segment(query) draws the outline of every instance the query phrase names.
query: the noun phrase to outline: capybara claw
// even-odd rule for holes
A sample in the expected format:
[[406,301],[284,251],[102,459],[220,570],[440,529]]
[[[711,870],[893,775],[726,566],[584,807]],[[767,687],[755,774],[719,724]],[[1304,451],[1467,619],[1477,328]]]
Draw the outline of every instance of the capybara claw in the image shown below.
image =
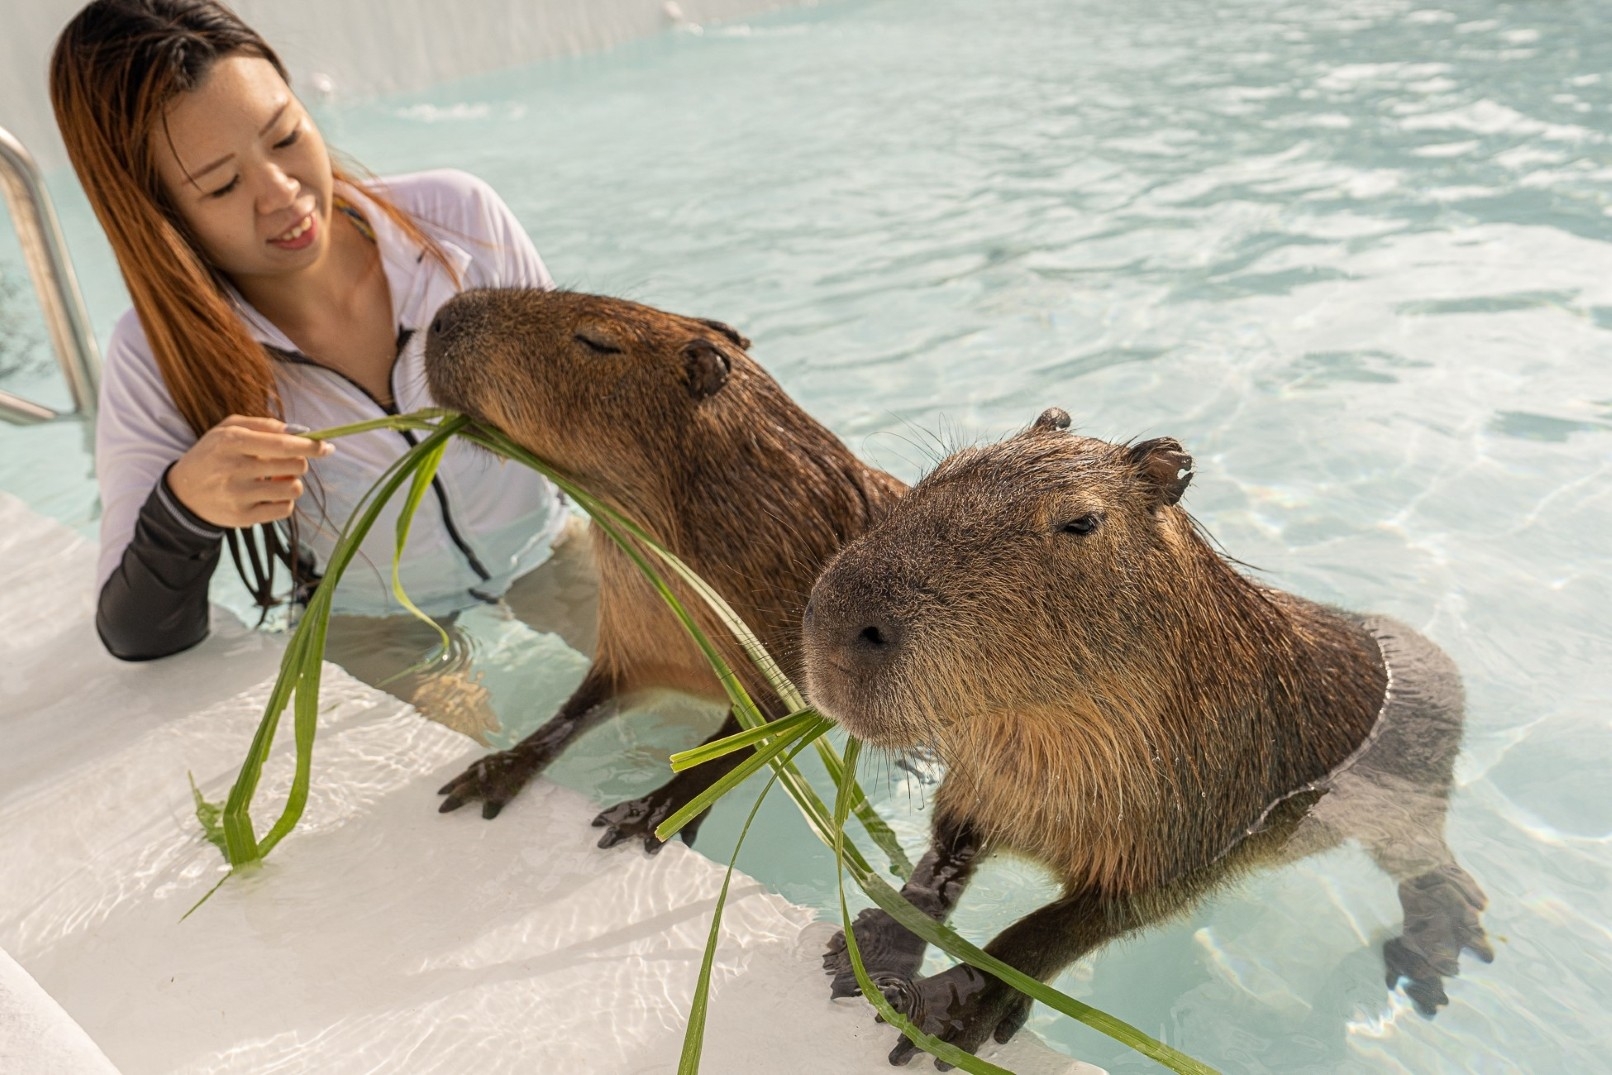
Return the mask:
[[922,1023],[925,1013],[924,1002],[921,994],[911,979],[890,975],[879,975],[871,980],[891,1008],[915,1022]]
[[[859,951],[867,974],[877,985],[887,981],[911,982],[921,965],[925,942],[907,930],[879,908],[869,908],[861,911],[853,924]],[[861,991],[852,967],[843,931],[838,931],[827,943],[823,961],[824,971],[832,977],[831,998],[858,995]]]
[[[888,978],[876,982],[888,1002],[922,1031],[964,1051],[975,1052],[990,1036],[1005,1042],[1025,1023],[1029,1008],[1029,999],[1011,988],[963,963],[936,975],[919,980]],[[903,1036],[889,1055],[890,1064],[904,1066],[921,1048]],[[950,1066],[936,1058],[936,1068],[947,1071]]]
[[1022,997],[1009,1011],[1006,1017],[999,1022],[993,1034],[994,1040],[1000,1044],[1006,1044],[1026,1023],[1030,1013],[1031,1003],[1028,997]]
[[1399,890],[1404,916],[1404,935],[1387,941],[1383,948],[1387,983],[1391,990],[1404,981],[1404,991],[1422,1015],[1432,1018],[1449,1000],[1442,981],[1459,973],[1459,954],[1464,948],[1488,963],[1495,957],[1478,915],[1488,902],[1483,892],[1466,872],[1453,863],[1402,883]]
[[[593,826],[607,829],[596,845],[601,848],[609,848],[629,839],[636,838],[641,839],[645,852],[656,855],[666,844],[655,833],[655,829],[684,805],[663,788],[642,797],[620,803],[600,813],[592,822]],[[685,826],[681,831],[686,842],[691,842],[702,816]]]
[[494,819],[543,765],[542,759],[530,753],[512,749],[491,754],[479,759],[438,791],[447,798],[439,805],[439,812],[446,813],[474,801],[481,801],[483,819]]

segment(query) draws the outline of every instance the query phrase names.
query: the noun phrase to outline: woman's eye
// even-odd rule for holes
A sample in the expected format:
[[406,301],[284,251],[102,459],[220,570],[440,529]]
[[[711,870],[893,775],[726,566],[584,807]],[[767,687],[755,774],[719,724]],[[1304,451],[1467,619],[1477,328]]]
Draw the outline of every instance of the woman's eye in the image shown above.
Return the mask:
[[1091,533],[1097,529],[1101,521],[1100,514],[1092,513],[1080,516],[1065,523],[1061,529],[1065,533],[1083,536]]
[[294,128],[287,136],[274,144],[274,148],[279,149],[288,148],[297,142],[301,134],[301,130],[300,126]]
[[239,185],[240,177],[236,176],[230,180],[228,184],[216,190],[209,193],[207,197],[214,199],[222,198],[233,190]]
[[585,346],[597,353],[606,354],[622,354],[622,348],[601,342],[578,332],[574,338]]

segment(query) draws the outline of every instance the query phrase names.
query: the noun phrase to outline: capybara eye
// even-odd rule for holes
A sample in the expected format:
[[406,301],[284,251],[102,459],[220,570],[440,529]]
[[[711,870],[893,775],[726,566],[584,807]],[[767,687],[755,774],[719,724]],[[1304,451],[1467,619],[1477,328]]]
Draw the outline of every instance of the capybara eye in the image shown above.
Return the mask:
[[1096,512],[1080,516],[1065,523],[1061,528],[1063,532],[1082,536],[1088,535],[1097,529],[1101,521],[1101,515]]
[[581,333],[576,333],[574,339],[595,352],[603,354],[622,354],[622,348],[601,342]]

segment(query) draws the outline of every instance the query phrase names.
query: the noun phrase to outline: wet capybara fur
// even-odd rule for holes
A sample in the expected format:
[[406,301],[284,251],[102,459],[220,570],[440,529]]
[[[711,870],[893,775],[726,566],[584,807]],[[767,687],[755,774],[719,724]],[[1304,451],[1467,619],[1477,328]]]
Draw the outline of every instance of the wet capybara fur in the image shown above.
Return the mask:
[[[947,768],[934,800],[933,843],[903,893],[938,921],[947,917],[982,855],[1001,849],[1045,863],[1062,883],[1062,897],[1007,928],[985,950],[1042,981],[1118,935],[1188,910],[1197,897],[1254,866],[1285,861],[1353,838],[1399,883],[1405,934],[1385,944],[1387,978],[1429,1015],[1448,1001],[1441,980],[1456,973],[1461,948],[1493,958],[1478,918],[1486,897],[1452,857],[1443,837],[1446,804],[1461,733],[1463,698],[1458,671],[1434,645],[1397,621],[1328,608],[1251,580],[1214,549],[1179,502],[1191,478],[1192,460],[1171,438],[1117,445],[1071,433],[1067,414],[1053,408],[1017,437],[951,455],[830,563],[813,589],[803,634],[808,698],[871,746],[932,751]],[[882,992],[923,1029],[968,1050],[1012,1036],[1029,1013],[1028,998],[966,964],[917,979],[924,943],[876,908],[855,923],[859,945]],[[824,956],[836,997],[857,992],[841,935]],[[916,1048],[903,1040],[890,1058],[904,1063]]]
[[[640,526],[724,597],[790,675],[799,675],[799,626],[811,583],[833,553],[868,526],[904,488],[903,483],[858,461],[836,437],[802,410],[747,354],[748,340],[723,323],[682,317],[619,299],[562,291],[495,289],[464,292],[441,307],[427,335],[426,368],[432,392],[442,404],[496,427]],[[648,690],[668,689],[715,701],[728,698],[710,665],[661,597],[623,551],[594,526],[591,540],[600,577],[597,645],[583,681],[551,720],[514,747],[482,758],[442,789],[444,812],[478,799],[490,819],[576,736]],[[743,752],[682,772],[661,788],[600,813],[601,847],[634,837],[656,851],[655,827],[743,759]],[[668,570],[661,573],[769,717],[778,717],[776,697],[705,602]],[[731,712],[713,739],[740,730]],[[691,841],[698,821],[681,831]]]

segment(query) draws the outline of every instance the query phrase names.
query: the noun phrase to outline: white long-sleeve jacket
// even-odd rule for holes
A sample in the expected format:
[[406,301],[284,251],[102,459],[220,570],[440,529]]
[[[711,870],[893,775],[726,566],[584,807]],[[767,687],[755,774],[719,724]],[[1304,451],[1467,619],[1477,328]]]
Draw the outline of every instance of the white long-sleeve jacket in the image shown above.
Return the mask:
[[[377,186],[437,241],[460,276],[458,283],[357,189],[346,185],[338,191],[362,214],[375,233],[400,339],[406,338],[391,374],[397,413],[436,405],[426,384],[423,363],[425,332],[439,306],[460,290],[477,287],[553,287],[552,279],[513,213],[487,184],[465,173],[445,169],[379,180]],[[553,484],[528,469],[456,443],[449,445],[438,473],[438,495],[424,497],[414,521],[400,576],[410,597],[428,612],[440,614],[502,592],[514,578],[543,561],[566,513]],[[132,309],[118,322],[106,352],[95,453],[103,508],[98,585],[103,587],[122,562],[143,507],[171,464],[198,440],[170,399],[138,318]],[[333,455],[313,461],[306,492],[297,504],[299,538],[323,571],[342,526],[366,491],[409,444],[400,432],[378,431],[340,439]],[[349,379],[298,354],[290,339],[236,295],[237,308],[253,335],[278,355],[276,371],[286,422],[319,429],[382,416],[387,411]],[[384,511],[336,591],[337,611],[379,614],[397,610],[389,582],[400,496]],[[180,510],[181,526],[200,524]]]

